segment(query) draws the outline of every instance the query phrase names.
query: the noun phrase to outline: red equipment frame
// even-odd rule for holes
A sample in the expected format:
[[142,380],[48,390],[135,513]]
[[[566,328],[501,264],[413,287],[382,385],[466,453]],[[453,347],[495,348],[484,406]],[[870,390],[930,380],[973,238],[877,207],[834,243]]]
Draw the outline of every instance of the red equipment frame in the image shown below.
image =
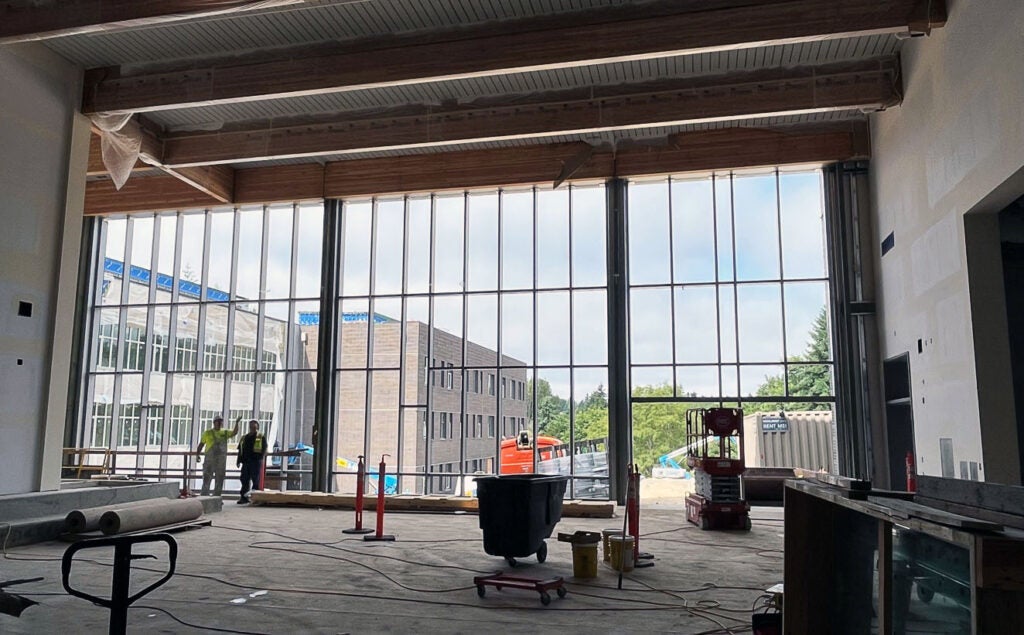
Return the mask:
[[[743,410],[734,408],[695,408],[686,411],[686,440],[688,448],[687,465],[698,474],[702,472],[710,476],[741,476],[745,470],[745,459],[743,439]],[[750,529],[749,504],[743,499],[727,501],[712,501],[694,492],[686,497],[686,519],[704,529]],[[731,439],[736,438],[737,456],[733,456]],[[711,442],[717,440],[718,452],[713,455]]]

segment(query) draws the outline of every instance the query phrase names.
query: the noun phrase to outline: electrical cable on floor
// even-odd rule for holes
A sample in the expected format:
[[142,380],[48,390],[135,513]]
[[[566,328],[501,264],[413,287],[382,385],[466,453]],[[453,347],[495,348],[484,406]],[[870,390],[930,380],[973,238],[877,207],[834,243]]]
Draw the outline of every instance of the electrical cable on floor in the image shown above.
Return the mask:
[[161,612],[180,624],[199,630],[229,633],[239,635],[269,635],[265,632],[249,631],[221,628],[205,625],[201,625],[193,624],[181,619],[168,610],[162,608],[149,605],[131,605],[129,609],[142,609],[153,610]]

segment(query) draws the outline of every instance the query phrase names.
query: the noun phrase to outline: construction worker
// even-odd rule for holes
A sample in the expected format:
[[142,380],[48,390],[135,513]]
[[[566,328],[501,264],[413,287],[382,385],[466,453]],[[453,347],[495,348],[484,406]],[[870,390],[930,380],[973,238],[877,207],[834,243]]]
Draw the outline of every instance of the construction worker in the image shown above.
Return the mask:
[[238,447],[238,455],[236,463],[241,469],[241,488],[240,497],[236,504],[245,504],[249,502],[249,495],[250,489],[261,489],[261,481],[263,461],[266,454],[267,442],[264,434],[259,432],[259,424],[257,420],[249,420],[249,433],[242,437]]
[[227,443],[238,434],[241,417],[237,418],[231,431],[223,429],[223,418],[217,415],[213,420],[213,428],[208,429],[203,432],[196,451],[197,455],[202,454],[205,447],[203,471],[203,480],[201,495],[206,496],[210,494],[210,480],[215,478],[214,495],[221,496],[225,477],[226,467]]

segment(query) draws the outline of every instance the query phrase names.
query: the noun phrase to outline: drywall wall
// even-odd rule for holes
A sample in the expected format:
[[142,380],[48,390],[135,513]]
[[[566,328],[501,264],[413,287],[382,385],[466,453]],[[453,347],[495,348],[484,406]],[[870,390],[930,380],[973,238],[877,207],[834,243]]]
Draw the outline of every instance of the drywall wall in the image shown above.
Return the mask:
[[957,477],[962,462],[977,462],[979,479],[1007,483],[1021,483],[1008,354],[996,343],[1006,328],[997,259],[987,258],[987,241],[996,240],[991,249],[998,252],[998,224],[993,215],[1024,191],[1024,73],[1024,3],[1017,0],[989,0],[983,3],[949,0],[949,23],[929,36],[908,41],[902,53],[906,98],[901,106],[871,116],[873,155],[871,176],[877,245],[892,232],[896,243],[892,250],[880,258],[878,295],[881,345],[885,358],[910,351],[916,453],[919,473],[940,476],[940,438],[952,438]]
[[81,92],[81,71],[38,44],[0,46],[0,156],[0,294],[0,494],[26,492],[40,489],[52,357],[58,278],[65,227],[71,132]]

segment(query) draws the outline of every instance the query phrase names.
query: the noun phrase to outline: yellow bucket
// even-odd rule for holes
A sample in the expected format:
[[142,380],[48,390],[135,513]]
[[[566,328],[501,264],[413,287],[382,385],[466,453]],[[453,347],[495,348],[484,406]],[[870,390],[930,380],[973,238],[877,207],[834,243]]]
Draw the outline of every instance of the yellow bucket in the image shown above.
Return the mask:
[[610,537],[613,535],[621,535],[623,530],[617,529],[606,529],[602,530],[603,548],[603,560],[605,563],[609,563],[611,558]]
[[575,578],[593,578],[597,577],[598,542],[586,543],[580,543],[572,542],[573,574]]
[[612,535],[609,537],[610,545],[610,564],[613,569],[625,572],[632,571],[634,567],[633,553],[634,549],[634,540],[633,536]]

